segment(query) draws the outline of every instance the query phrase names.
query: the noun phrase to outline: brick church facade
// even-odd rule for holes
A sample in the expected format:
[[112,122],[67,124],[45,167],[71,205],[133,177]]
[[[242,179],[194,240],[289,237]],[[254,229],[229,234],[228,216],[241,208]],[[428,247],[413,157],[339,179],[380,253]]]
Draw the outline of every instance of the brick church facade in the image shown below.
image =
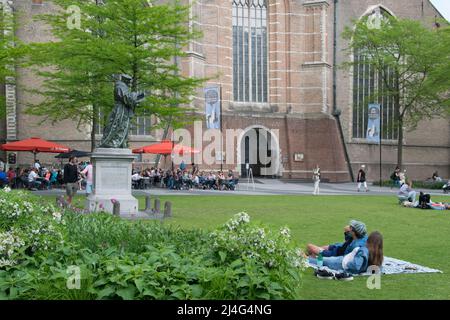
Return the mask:
[[[217,86],[221,91],[221,129],[240,129],[241,133],[236,138],[232,164],[224,164],[223,168],[236,170],[244,176],[249,153],[254,147],[247,138],[250,130],[257,132],[258,140],[270,145],[271,165],[277,168],[268,175],[274,177],[310,179],[314,165],[320,165],[323,179],[331,181],[350,181],[350,170],[355,175],[361,165],[366,165],[369,181],[379,178],[379,146],[366,141],[367,108],[361,104],[365,90],[370,90],[370,69],[346,70],[338,67],[344,62],[356,58],[343,51],[349,44],[340,36],[345,27],[364,16],[389,14],[401,18],[417,19],[432,28],[436,18],[442,17],[428,0],[198,0],[189,2],[192,6],[192,24],[203,32],[203,37],[194,41],[186,49],[189,55],[180,60],[180,67],[184,75],[211,78],[203,87]],[[0,143],[37,136],[83,150],[90,150],[90,128],[76,128],[76,124],[68,120],[57,124],[37,124],[40,120],[23,112],[26,104],[36,98],[22,90],[39,86],[39,82],[23,70],[17,70],[16,85],[4,89],[8,103],[6,120],[0,123]],[[415,179],[429,178],[436,169],[442,177],[450,177],[450,122],[448,118],[421,122],[415,131],[405,133],[403,162],[409,176]],[[37,5],[30,0],[9,1],[17,11],[21,12],[21,22],[16,34],[24,41],[45,41],[50,38],[47,28],[31,20],[33,15],[55,9],[49,0]],[[392,109],[388,101],[383,101],[385,129],[382,141],[382,173],[386,179],[396,164],[397,149]],[[142,146],[161,139],[162,131],[151,130],[137,130],[130,140],[131,147]],[[200,115],[205,112],[204,89],[200,88],[192,103]],[[264,175],[265,166],[258,163],[251,166],[255,175]],[[18,153],[18,162],[23,164],[31,161],[31,155]],[[53,163],[52,156],[40,155],[41,162]],[[225,159],[231,156],[224,152],[220,158]],[[145,155],[143,161],[152,161],[151,157]],[[202,168],[221,168],[218,164]]]

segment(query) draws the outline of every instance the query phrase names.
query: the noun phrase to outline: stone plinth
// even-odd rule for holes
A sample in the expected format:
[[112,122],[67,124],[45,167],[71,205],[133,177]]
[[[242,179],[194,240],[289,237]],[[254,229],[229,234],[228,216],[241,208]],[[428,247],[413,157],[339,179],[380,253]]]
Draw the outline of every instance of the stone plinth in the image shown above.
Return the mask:
[[127,149],[103,148],[96,148],[91,157],[93,165],[93,171],[94,177],[93,182],[94,192],[87,198],[86,207],[90,212],[103,211],[113,213],[113,204],[112,200],[114,199],[120,202],[120,216],[127,216],[138,214],[138,201],[131,193],[131,183],[132,163],[136,156],[132,154],[131,150]]

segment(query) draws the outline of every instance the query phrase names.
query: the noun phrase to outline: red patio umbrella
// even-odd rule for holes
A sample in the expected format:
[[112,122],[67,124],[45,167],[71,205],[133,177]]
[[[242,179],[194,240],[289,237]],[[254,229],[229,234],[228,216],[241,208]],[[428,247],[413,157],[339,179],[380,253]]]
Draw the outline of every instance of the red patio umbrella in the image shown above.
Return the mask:
[[[200,151],[196,149],[186,146],[180,144],[176,144],[169,140],[163,140],[162,142],[143,147],[134,149],[131,151],[134,153],[143,153],[160,154],[164,156],[166,162],[166,156],[172,154],[172,153],[181,155],[188,154],[199,153]],[[172,170],[174,164],[172,160]]]
[[196,149],[178,144],[174,144],[171,140],[163,140],[162,142],[138,148],[132,150],[133,153],[149,153],[154,154],[169,155],[173,153],[181,155],[186,154],[199,153],[200,151]]
[[9,151],[25,151],[32,152],[34,155],[36,161],[36,154],[41,152],[48,153],[65,153],[70,151],[71,149],[65,146],[45,140],[35,137],[33,137],[28,139],[17,141],[0,145],[0,150]]

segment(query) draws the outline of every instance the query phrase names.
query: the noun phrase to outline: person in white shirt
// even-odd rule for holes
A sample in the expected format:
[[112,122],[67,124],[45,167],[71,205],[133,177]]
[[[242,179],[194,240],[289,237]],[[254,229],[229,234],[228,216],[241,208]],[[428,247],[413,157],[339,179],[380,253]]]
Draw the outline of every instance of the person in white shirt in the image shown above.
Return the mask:
[[39,160],[36,160],[34,164],[34,168],[39,172],[39,171],[41,167]]
[[141,188],[141,184],[142,178],[143,178],[139,172],[135,172],[132,176],[132,178],[131,176],[133,182],[134,188]]
[[86,179],[86,194],[88,195],[92,193],[93,189],[93,168],[92,164],[89,163],[81,173]]
[[407,201],[405,200],[409,200],[414,203],[415,203],[416,195],[416,191],[412,190],[412,185],[410,181],[406,180],[405,183],[402,184],[399,191],[398,192],[398,198],[400,202]]
[[313,170],[313,174],[314,188],[313,195],[318,195],[320,194],[320,190],[319,186],[320,182],[320,177],[321,173],[320,172],[320,168],[318,164],[317,164],[315,168]]
[[36,179],[39,177],[37,173],[37,169],[35,168],[33,168],[30,172],[28,176],[29,187],[32,188],[36,188],[40,186],[41,184],[41,182]]

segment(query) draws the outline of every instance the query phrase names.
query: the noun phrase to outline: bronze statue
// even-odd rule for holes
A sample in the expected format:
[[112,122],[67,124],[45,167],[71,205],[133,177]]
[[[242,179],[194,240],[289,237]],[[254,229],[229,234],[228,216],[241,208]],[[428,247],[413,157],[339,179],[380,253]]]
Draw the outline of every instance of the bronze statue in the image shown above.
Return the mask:
[[130,128],[130,122],[134,114],[136,106],[145,98],[145,94],[141,92],[131,92],[129,87],[132,79],[129,75],[122,74],[115,83],[114,92],[115,106],[108,118],[99,148],[128,148],[128,136]]

